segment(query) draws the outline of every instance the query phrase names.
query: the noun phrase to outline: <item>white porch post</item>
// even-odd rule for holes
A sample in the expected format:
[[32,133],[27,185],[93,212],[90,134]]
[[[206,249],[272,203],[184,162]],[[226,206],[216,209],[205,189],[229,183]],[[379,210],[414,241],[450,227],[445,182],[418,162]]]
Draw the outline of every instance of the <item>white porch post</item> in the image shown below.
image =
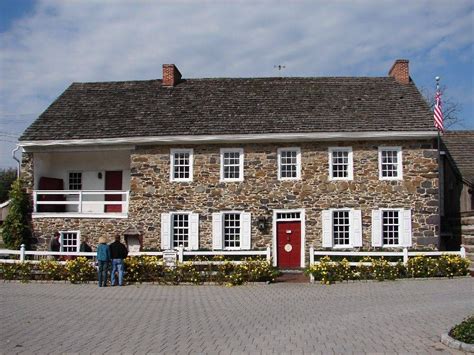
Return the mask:
[[78,213],[82,213],[82,204],[83,196],[82,191],[79,191],[78,200]]
[[408,250],[405,246],[405,248],[403,248],[403,264],[406,265],[407,265],[409,256],[408,255]]
[[[310,252],[309,259],[310,259],[309,266],[311,267],[314,263],[314,247],[312,244],[310,247],[309,254]],[[313,283],[314,283],[314,277],[311,273],[310,275],[310,282]]]
[[464,246],[461,246],[460,251],[460,256],[463,258],[467,257],[466,256],[466,251]]
[[266,250],[266,260],[269,264],[271,261],[271,249],[270,245],[267,245]]

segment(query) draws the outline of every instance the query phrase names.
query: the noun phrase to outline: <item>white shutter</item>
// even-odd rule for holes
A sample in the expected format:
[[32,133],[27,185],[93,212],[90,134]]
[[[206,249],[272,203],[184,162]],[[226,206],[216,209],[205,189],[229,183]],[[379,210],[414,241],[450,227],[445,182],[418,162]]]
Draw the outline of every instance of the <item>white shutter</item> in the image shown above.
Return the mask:
[[223,237],[222,233],[223,229],[222,224],[222,214],[220,213],[213,213],[212,216],[212,232],[213,230],[212,239],[212,249],[215,250],[221,250],[223,245]]
[[382,215],[382,211],[380,210],[373,210],[372,213],[372,246],[377,247],[381,247],[382,245],[382,221],[381,219]]
[[161,249],[164,250],[169,250],[171,247],[171,214],[167,213],[163,213],[162,215],[161,213]]
[[241,249],[246,250],[250,250],[251,248],[251,213],[244,212],[242,213],[241,214]]
[[189,213],[189,223],[190,227],[189,232],[189,248],[192,250],[198,250],[199,248],[199,214],[195,213],[191,213],[190,215]]
[[401,238],[400,242],[401,246],[407,247],[411,247],[412,245],[412,235],[411,214],[411,209],[406,209],[408,210],[404,210],[400,211],[400,217],[401,233],[400,238]]
[[333,246],[332,229],[332,211],[328,210],[324,210],[323,212],[322,210],[322,247],[325,248],[330,248]]
[[352,227],[351,245],[354,247],[362,247],[362,221],[361,210],[352,210],[351,213],[351,229]]

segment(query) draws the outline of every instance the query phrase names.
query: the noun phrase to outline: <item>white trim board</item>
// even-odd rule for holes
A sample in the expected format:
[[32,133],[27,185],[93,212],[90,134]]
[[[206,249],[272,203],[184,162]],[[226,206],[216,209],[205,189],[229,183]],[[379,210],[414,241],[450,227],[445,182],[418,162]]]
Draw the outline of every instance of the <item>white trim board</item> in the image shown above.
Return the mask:
[[118,145],[134,144],[135,145],[158,144],[198,144],[221,143],[229,143],[238,142],[242,143],[265,142],[293,142],[316,141],[372,140],[425,139],[429,139],[437,137],[437,131],[369,131],[365,132],[325,132],[303,133],[281,133],[259,134],[213,135],[186,135],[164,136],[136,137],[107,138],[87,139],[53,140],[41,140],[35,141],[27,140],[19,142],[19,146],[23,147],[27,152],[32,151],[32,148],[70,146],[103,146]]

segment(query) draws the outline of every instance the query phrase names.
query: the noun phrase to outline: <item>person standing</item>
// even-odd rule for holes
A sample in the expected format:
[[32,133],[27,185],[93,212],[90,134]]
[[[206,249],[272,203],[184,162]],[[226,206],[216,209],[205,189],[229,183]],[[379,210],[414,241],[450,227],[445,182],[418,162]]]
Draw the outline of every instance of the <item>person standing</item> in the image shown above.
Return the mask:
[[118,272],[118,285],[121,286],[123,285],[123,279],[124,265],[123,260],[128,256],[128,251],[125,245],[121,243],[121,236],[117,235],[114,242],[109,245],[110,249],[110,253],[112,261],[111,283],[111,287],[115,285],[115,273]]
[[[60,234],[59,232],[55,232],[53,237],[51,239],[49,245],[49,250],[53,252],[59,252],[60,250]],[[58,259],[58,256],[56,255],[54,256],[50,256],[51,259]]]
[[107,279],[108,267],[110,260],[110,252],[109,245],[106,244],[106,239],[103,237],[99,237],[99,244],[97,247],[97,251],[98,273],[98,281],[99,287],[106,287],[107,283]]
[[[80,247],[79,251],[82,252],[92,252],[92,248],[91,247],[88,243],[88,237],[84,238],[80,245]],[[86,256],[87,259],[91,259],[93,257],[89,256]]]

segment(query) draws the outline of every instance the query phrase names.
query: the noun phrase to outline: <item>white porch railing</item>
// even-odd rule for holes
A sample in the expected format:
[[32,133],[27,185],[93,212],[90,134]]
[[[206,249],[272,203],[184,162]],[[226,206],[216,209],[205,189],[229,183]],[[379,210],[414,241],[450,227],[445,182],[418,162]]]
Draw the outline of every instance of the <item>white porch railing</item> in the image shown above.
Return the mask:
[[[63,252],[41,251],[27,251],[23,244],[19,250],[0,249],[0,263],[19,263],[27,261],[34,263],[39,263],[41,258],[46,258],[50,256],[63,257],[80,256],[96,258],[96,252]],[[228,257],[237,256],[242,257],[265,256],[265,258],[269,263],[271,260],[271,249],[268,245],[265,250],[239,250],[207,251],[188,251],[179,246],[176,250],[178,262],[185,262],[185,257],[210,257],[219,256]],[[129,252],[128,256],[163,256],[163,252]],[[218,264],[225,262],[223,261],[204,260],[202,261],[193,261],[193,264],[199,265]],[[1,257],[6,255],[19,256],[19,259],[6,259]],[[233,263],[241,263],[241,260],[228,260]],[[26,256],[33,256],[34,260],[26,260]],[[61,263],[65,263],[65,261],[58,261]]]
[[[410,257],[423,256],[458,255],[464,258],[466,257],[466,252],[464,247],[461,247],[459,251],[408,251],[407,247],[400,251],[351,251],[315,251],[313,245],[310,248],[310,265],[319,264],[319,261],[315,261],[315,256],[323,256],[362,257],[398,257],[402,260],[404,265],[406,265]],[[360,264],[360,262],[349,262],[349,265],[356,266]],[[392,265],[396,265],[398,262],[388,262]],[[314,280],[312,274],[310,277],[312,283]],[[370,265],[372,263],[363,263],[366,265]]]
[[[60,216],[75,215],[100,216],[105,214],[112,215],[126,216],[128,212],[129,198],[129,191],[101,190],[35,190],[33,193],[33,217]],[[114,201],[105,200],[111,196],[120,196]],[[115,207],[120,205],[120,208]]]

